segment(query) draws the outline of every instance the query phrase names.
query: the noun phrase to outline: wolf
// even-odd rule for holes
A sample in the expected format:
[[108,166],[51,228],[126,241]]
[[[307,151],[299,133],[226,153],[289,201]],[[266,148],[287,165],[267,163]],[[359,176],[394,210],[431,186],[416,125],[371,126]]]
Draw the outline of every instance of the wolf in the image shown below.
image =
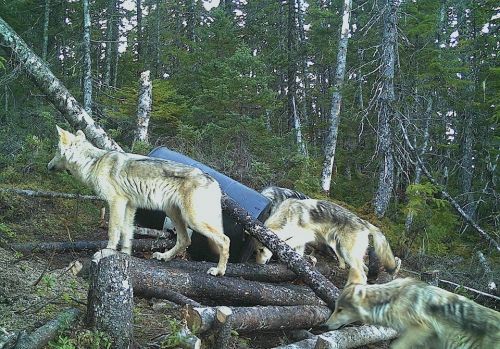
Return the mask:
[[270,210],[270,216],[274,213],[282,202],[287,199],[291,198],[303,200],[304,199],[310,199],[310,197],[300,192],[291,189],[274,186],[268,186],[261,191],[261,194],[266,197],[271,201]]
[[[303,256],[306,244],[311,242],[330,246],[338,257],[340,268],[345,269],[347,263],[350,267],[347,284],[354,283],[363,284],[367,282],[366,269],[363,259],[369,244],[369,236],[373,236],[375,252],[384,267],[389,273],[394,274],[399,270],[400,262],[399,258],[395,258],[385,237],[379,229],[343,207],[328,201],[309,199],[300,200],[296,199],[286,199],[266,221],[265,226],[271,230],[282,240]],[[256,263],[261,264],[267,263],[272,256],[272,252],[261,244],[256,241]]]
[[130,255],[133,232],[134,216],[137,208],[156,210],[163,210],[173,223],[177,234],[176,245],[170,250],[163,253],[155,252],[152,257],[162,260],[170,260],[189,246],[191,242],[190,236],[187,232],[188,226],[207,237],[216,248],[219,255],[218,265],[208,270],[211,275],[224,275],[229,255],[229,238],[223,233],[221,201],[221,190],[217,181],[199,169],[175,162],[115,151],[108,151],[97,148],[87,141],[84,133],[80,130],[73,134],[57,126],[59,137],[58,147],[55,155],[48,165],[48,170],[66,170],[92,189],[108,203],[110,212],[107,249],[116,250],[121,237],[121,251]]
[[467,298],[411,278],[403,278],[394,280],[384,284],[370,285],[357,285],[353,284],[345,287],[337,300],[335,310],[326,323],[327,327],[332,330],[353,322],[358,321],[368,324],[379,325],[393,328],[400,333],[400,338],[393,343],[391,348],[396,349],[422,348],[457,349],[485,349],[500,348],[500,313],[492,309],[480,305]]

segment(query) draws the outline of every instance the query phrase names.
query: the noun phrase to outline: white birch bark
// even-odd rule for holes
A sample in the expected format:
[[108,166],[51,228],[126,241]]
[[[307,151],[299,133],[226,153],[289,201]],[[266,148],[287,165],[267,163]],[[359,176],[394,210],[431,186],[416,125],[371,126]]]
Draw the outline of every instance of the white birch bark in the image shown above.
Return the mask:
[[394,86],[395,62],[396,58],[397,38],[397,12],[400,4],[400,0],[388,0],[385,9],[384,24],[382,44],[381,80],[380,93],[378,99],[379,108],[378,115],[378,142],[380,158],[379,182],[374,201],[375,213],[378,217],[383,217],[388,207],[392,194],[394,179],[394,162],[392,150],[392,140],[391,121],[394,115],[393,103],[395,99]]
[[109,0],[107,11],[106,37],[106,49],[105,54],[104,73],[103,82],[105,86],[110,86],[111,82],[111,74],[113,46],[114,28],[114,24],[115,20],[114,18],[116,10],[116,0]]
[[84,51],[83,70],[83,106],[86,112],[91,116],[92,114],[92,85],[91,50],[91,42],[90,35],[91,25],[89,4],[89,0],[83,0],[83,47]]
[[330,125],[326,141],[325,150],[325,158],[321,178],[321,185],[324,192],[328,193],[330,189],[332,175],[336,149],[342,97],[342,89],[345,78],[346,60],[349,37],[349,29],[352,0],[344,0],[342,24],[339,42],[339,47],[337,57],[337,62],[331,108],[330,115]]
[[44,24],[43,29],[43,40],[42,55],[42,59],[47,62],[48,42],[48,30],[49,26],[50,10],[50,0],[45,0]]
[[86,134],[87,138],[97,146],[106,149],[121,150],[120,146],[111,138],[104,131],[89,115],[70,93],[62,83],[54,75],[47,66],[42,59],[38,57],[1,17],[0,20],[0,45],[12,54],[16,61],[18,61],[34,82],[47,96],[47,97],[66,118],[75,129],[80,129]]
[[302,131],[301,122],[298,114],[295,100],[295,96],[292,96],[293,114],[294,122],[294,126],[296,137],[296,141],[300,152],[303,156],[307,157],[307,149],[302,137]]
[[152,101],[152,84],[150,78],[150,71],[148,70],[141,73],[139,85],[138,110],[137,115],[137,126],[135,136],[135,141],[148,142],[148,129],[150,118],[151,107]]

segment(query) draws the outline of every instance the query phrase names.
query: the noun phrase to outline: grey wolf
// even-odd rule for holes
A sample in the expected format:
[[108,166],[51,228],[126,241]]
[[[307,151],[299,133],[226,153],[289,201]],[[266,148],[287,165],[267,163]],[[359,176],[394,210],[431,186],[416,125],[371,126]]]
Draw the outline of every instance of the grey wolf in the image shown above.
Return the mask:
[[500,348],[500,313],[478,304],[467,298],[411,278],[404,278],[391,281],[385,284],[371,285],[350,285],[345,288],[337,300],[335,310],[326,324],[330,329],[336,329],[344,325],[357,321],[369,324],[391,327],[400,332],[400,338],[391,345],[393,349],[425,348],[470,349],[485,349]]
[[177,244],[170,250],[163,253],[155,252],[152,257],[162,260],[170,260],[189,246],[192,241],[187,231],[188,227],[206,236],[217,249],[219,254],[218,266],[207,270],[210,275],[224,275],[229,253],[229,238],[223,234],[221,200],[221,191],[218,183],[211,177],[196,168],[174,162],[133,154],[114,151],[108,151],[97,148],[87,141],[83,132],[79,130],[76,135],[57,127],[59,138],[58,148],[54,157],[48,165],[49,170],[66,170],[92,189],[108,203],[110,212],[107,249],[116,250],[121,237],[122,252],[130,254],[133,231],[134,216],[137,208],[141,208],[164,211],[171,220],[177,233]]
[[285,200],[291,198],[302,200],[305,199],[310,199],[310,197],[300,192],[291,189],[274,186],[268,186],[261,191],[261,194],[266,197],[271,201],[270,215],[274,213],[280,204]]
[[[347,283],[366,283],[367,279],[363,259],[369,244],[369,235],[373,237],[375,251],[386,271],[393,274],[398,271],[400,260],[395,258],[385,237],[379,229],[343,207],[328,201],[309,199],[302,200],[294,199],[286,199],[266,221],[265,226],[273,231],[277,236],[300,254],[304,255],[304,248],[307,243],[325,244],[331,247],[337,256],[340,268],[344,269],[347,263],[350,267]],[[257,241],[256,252],[256,262],[264,265],[272,257],[272,252]]]

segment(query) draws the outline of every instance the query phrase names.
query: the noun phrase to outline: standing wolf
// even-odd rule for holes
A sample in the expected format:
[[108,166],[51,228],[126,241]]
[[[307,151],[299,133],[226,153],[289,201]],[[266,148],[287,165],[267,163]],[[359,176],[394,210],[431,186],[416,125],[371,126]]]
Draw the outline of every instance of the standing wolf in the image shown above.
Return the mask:
[[229,239],[223,232],[220,187],[214,179],[196,168],[170,161],[155,159],[144,156],[114,151],[108,151],[97,148],[87,141],[83,132],[79,130],[75,135],[58,127],[59,138],[58,151],[48,165],[49,169],[69,170],[73,175],[90,187],[108,203],[110,211],[108,249],[116,250],[121,237],[122,252],[130,254],[134,218],[137,207],[155,210],[163,210],[172,221],[176,229],[177,235],[176,245],[170,250],[163,253],[154,252],[153,257],[162,260],[170,260],[189,246],[191,241],[187,231],[188,226],[211,240],[219,252],[219,261],[217,266],[208,270],[209,275],[224,275],[229,254]]
[[[393,274],[398,271],[400,260],[395,258],[385,237],[379,229],[346,209],[331,202],[311,199],[300,200],[294,199],[286,199],[266,221],[265,226],[272,230],[282,240],[303,256],[305,244],[313,242],[330,246],[338,257],[340,268],[344,269],[346,262],[350,267],[347,283],[366,283],[367,279],[365,271],[366,267],[363,261],[369,242],[369,236],[373,236],[375,252],[388,272]],[[256,261],[260,264],[265,264],[272,257],[272,252],[258,242],[256,248],[257,252]]]
[[375,285],[350,285],[345,288],[337,300],[335,310],[326,324],[331,329],[336,329],[344,325],[357,321],[369,324],[391,327],[400,332],[400,338],[392,344],[393,349],[423,348],[456,349],[489,349],[500,348],[500,313],[478,304],[467,298],[410,278],[397,279],[385,284]]

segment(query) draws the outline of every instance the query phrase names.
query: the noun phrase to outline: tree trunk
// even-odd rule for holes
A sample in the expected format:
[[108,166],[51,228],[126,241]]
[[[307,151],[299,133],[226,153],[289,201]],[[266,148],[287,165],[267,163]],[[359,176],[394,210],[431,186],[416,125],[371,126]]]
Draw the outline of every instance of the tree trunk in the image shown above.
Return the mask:
[[298,114],[294,96],[292,96],[293,114],[294,123],[294,127],[296,135],[296,141],[299,148],[300,153],[304,156],[307,157],[307,149],[302,137],[302,131],[301,122]]
[[[326,322],[331,314],[331,310],[325,306],[303,305],[298,305],[294,306],[266,306],[244,307],[232,307],[233,323],[233,329],[239,333],[259,331],[270,331],[285,330],[316,327]],[[216,307],[189,307],[187,312],[186,319],[189,328],[194,331],[196,329],[197,333],[203,333],[212,329],[216,323]]]
[[394,86],[395,65],[397,44],[397,16],[400,0],[387,0],[387,5],[385,9],[383,36],[382,42],[381,83],[378,99],[379,108],[378,117],[379,122],[378,127],[378,145],[381,163],[379,173],[379,182],[374,201],[375,213],[378,217],[384,217],[391,198],[394,179],[394,162],[392,150],[392,136],[391,125],[394,114],[394,108],[393,103],[395,99]]
[[70,124],[77,129],[82,129],[89,140],[97,146],[106,149],[122,150],[118,144],[106,134],[104,130],[98,125],[94,121],[58,79],[53,74],[43,61],[37,56],[33,52],[2,18],[0,18],[0,45],[11,51],[15,58],[22,66],[38,87],[46,94],[48,99],[54,104],[59,111],[65,115]]
[[48,45],[48,34],[50,15],[50,9],[51,3],[50,5],[50,0],[45,0],[44,24],[43,29],[43,41],[42,54],[42,58],[46,63],[47,61]]
[[[262,265],[243,263],[228,263],[225,276],[238,278],[242,278],[246,280],[253,281],[276,283],[289,282],[297,280],[298,276],[282,264],[272,264]],[[217,263],[179,260],[175,259],[163,263],[164,267],[170,269],[179,269],[188,272],[198,272],[203,273],[211,267],[215,267]],[[323,266],[318,267],[318,269],[321,273],[326,275],[330,273],[330,268]]]
[[346,60],[349,37],[349,29],[352,0],[344,0],[342,23],[341,31],[339,41],[339,46],[337,56],[337,66],[333,85],[334,89],[332,97],[330,116],[330,125],[326,141],[325,150],[325,160],[323,164],[323,168],[321,178],[321,185],[324,192],[329,194],[336,149],[342,97],[342,88],[345,80]]
[[106,33],[106,49],[105,53],[104,74],[104,82],[103,82],[105,86],[110,86],[112,79],[112,66],[113,48],[114,44],[113,40],[115,36],[114,32],[116,19],[115,17],[116,13],[117,3],[118,0],[108,0],[107,14]]
[[83,45],[84,49],[83,76],[83,106],[86,112],[91,116],[92,114],[92,77],[91,54],[91,22],[89,4],[89,0],[83,0]]
[[[424,159],[424,155],[427,150],[430,132],[429,131],[430,122],[432,115],[433,110],[432,106],[433,102],[432,97],[429,97],[426,111],[424,124],[423,131],[423,138],[421,147],[420,151],[420,155],[421,159]],[[409,235],[413,221],[413,212],[408,212],[405,223],[405,231],[407,235]],[[415,170],[415,177],[414,184],[419,184],[421,180],[422,171],[420,165],[419,167],[417,163]]]
[[113,344],[112,348],[122,349],[133,348],[133,291],[131,285],[131,278],[129,272],[129,261],[126,255],[120,254],[116,254],[101,259],[92,261],[91,270],[87,309],[87,322],[89,326],[105,333],[111,338]]
[[275,305],[300,305],[304,304],[319,305],[323,303],[307,287],[291,285],[284,286],[250,281],[222,276],[214,277],[205,273],[189,272],[178,269],[165,268],[163,262],[154,260],[143,260],[138,258],[130,257],[131,276],[135,294],[139,296],[143,295],[148,298],[152,291],[159,297],[165,289],[167,293],[172,290],[195,300],[208,299],[226,304]]
[[295,20],[295,0],[287,0],[288,7],[287,30],[287,89],[288,119],[288,123],[289,127],[294,118],[294,98],[296,94],[296,60],[295,53],[296,55],[295,34],[296,25]]
[[73,308],[69,308],[58,314],[57,317],[51,320],[30,334],[22,333],[19,335],[16,343],[13,349],[41,349],[47,346],[49,342],[55,338],[59,332],[71,327],[72,324],[76,322],[81,314],[80,310]]
[[[55,252],[81,251],[84,250],[97,251],[106,248],[108,241],[104,240],[100,241],[86,241],[64,242],[47,242],[25,243],[17,243],[7,244],[8,247],[19,252],[30,253]],[[161,251],[172,248],[175,244],[176,238],[172,237],[169,239],[161,239],[157,240],[149,239],[132,239],[132,247],[134,252],[155,251]]]
[[323,300],[333,309],[335,308],[335,301],[340,293],[338,288],[316,270],[289,246],[268,229],[260,222],[255,219],[232,199],[226,195],[222,196],[222,207],[235,221],[239,222],[246,231],[252,236],[256,238],[268,248],[283,262],[294,272]]
[[137,114],[137,127],[134,142],[138,141],[148,143],[148,130],[152,100],[152,84],[150,78],[150,71],[148,70],[141,74],[139,85],[138,111]]
[[470,217],[474,217],[475,208],[474,199],[472,192],[472,183],[474,171],[473,151],[474,137],[474,120],[473,111],[470,110],[465,113],[465,120],[463,126],[463,130],[464,136],[462,146],[463,146],[461,164],[461,187],[460,189],[463,195],[463,204],[462,206],[464,210]]
[[231,308],[224,306],[220,306],[222,307],[217,307],[216,312],[216,319],[218,331],[215,342],[215,348],[220,349],[224,349],[228,348],[228,345],[230,340],[233,327],[234,318],[233,313]]
[[142,63],[143,57],[143,23],[142,0],[136,0],[137,22],[137,59],[140,65]]

